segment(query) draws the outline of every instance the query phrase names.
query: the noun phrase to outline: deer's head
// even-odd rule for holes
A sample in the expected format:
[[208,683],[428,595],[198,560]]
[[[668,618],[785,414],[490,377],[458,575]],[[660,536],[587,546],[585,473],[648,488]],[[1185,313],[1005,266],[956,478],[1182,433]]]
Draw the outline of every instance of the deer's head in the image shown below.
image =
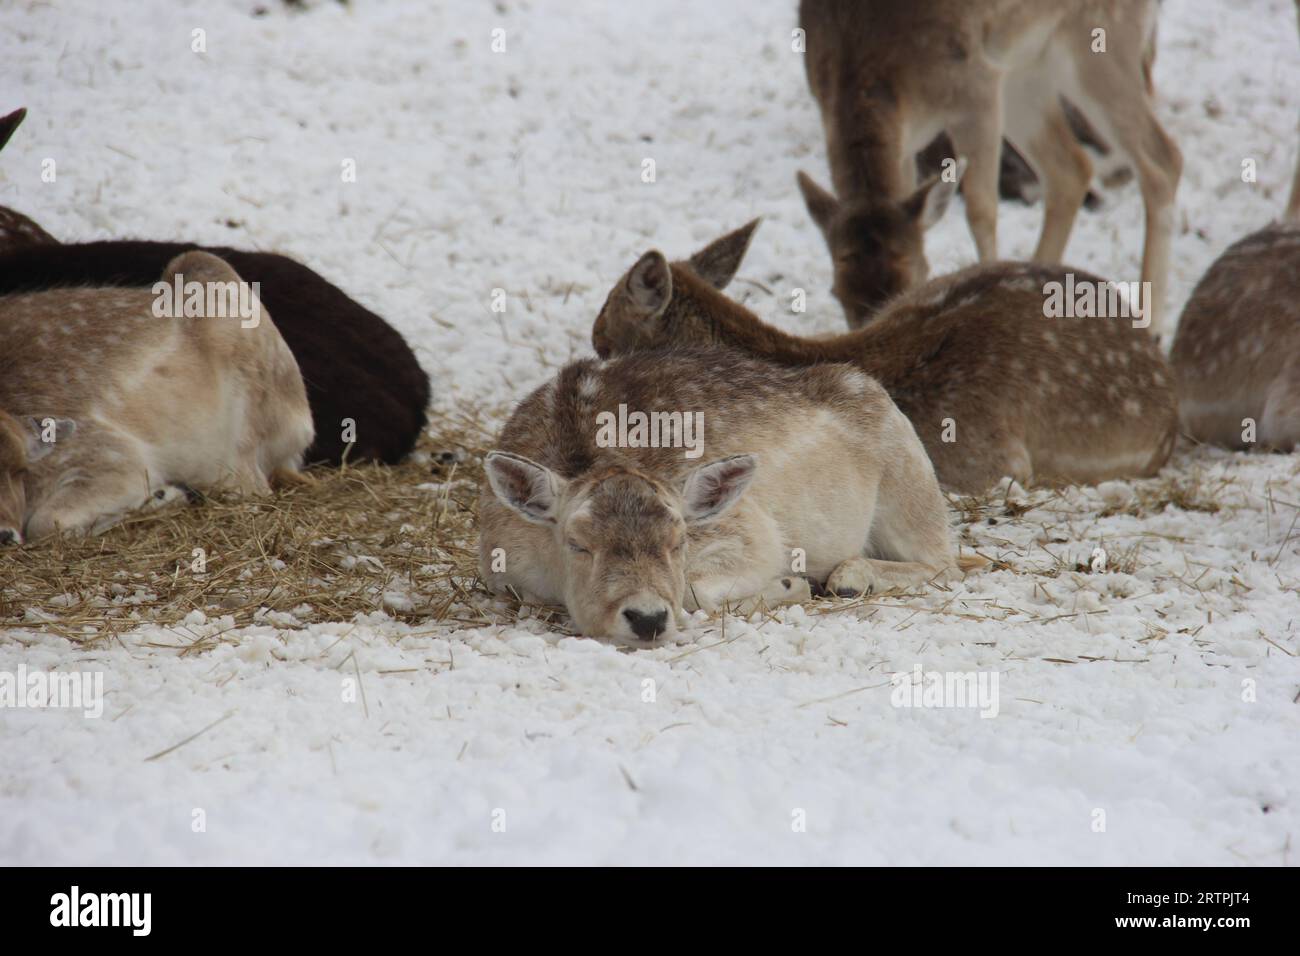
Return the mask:
[[522,456],[498,451],[488,454],[485,465],[490,486],[499,501],[527,521],[549,527],[562,565],[564,601],[576,627],[590,637],[608,637],[626,645],[644,647],[673,636],[685,596],[688,537],[691,526],[717,520],[733,506],[751,482],[757,466],[753,455],[734,456],[696,467],[679,485],[670,485],[631,468],[617,467],[567,480],[544,466]]
[[857,329],[865,325],[887,300],[928,279],[929,269],[924,250],[924,231],[941,219],[958,187],[966,162],[959,159],[952,175],[936,174],[903,200],[867,196],[841,201],[800,171],[797,180],[811,216],[822,232],[833,259],[834,277],[832,291],[841,304],[850,328]]
[[661,252],[653,250],[644,254],[611,290],[593,326],[592,340],[595,351],[603,358],[659,347],[680,346],[706,346],[714,343],[714,329],[699,297],[674,295],[674,272],[678,282],[694,279],[720,291],[733,279],[761,220],[755,220],[712,242],[684,262],[670,264]]

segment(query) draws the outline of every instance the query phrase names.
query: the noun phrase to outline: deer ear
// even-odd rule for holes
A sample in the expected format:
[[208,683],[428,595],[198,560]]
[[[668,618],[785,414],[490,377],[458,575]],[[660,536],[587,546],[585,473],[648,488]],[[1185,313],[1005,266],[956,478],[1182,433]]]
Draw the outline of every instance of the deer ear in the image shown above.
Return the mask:
[[77,424],[74,420],[46,416],[39,418],[30,416],[25,420],[26,430],[26,454],[29,462],[34,462],[44,458],[56,450],[57,446],[67,440],[76,432]]
[[821,187],[805,173],[801,171],[797,174],[798,184],[809,212],[814,221],[825,234],[828,230],[830,223],[838,205],[836,198],[829,192]]
[[689,264],[694,272],[718,290],[724,289],[734,277],[751,243],[755,231],[761,222],[760,217],[714,241],[690,257]]
[[737,501],[750,484],[756,472],[757,460],[753,455],[744,454],[721,459],[698,467],[688,475],[683,491],[684,517],[687,523],[703,522],[719,517]]
[[664,255],[656,250],[652,250],[641,257],[628,273],[627,288],[633,307],[648,318],[657,315],[667,306],[672,294],[671,269]]
[[525,457],[493,450],[485,459],[485,469],[491,488],[499,501],[528,521],[540,524],[554,524],[556,520],[556,509],[559,497],[567,482],[550,470]]
[[18,127],[23,121],[26,115],[26,108],[21,108],[1,118],[0,119],[0,150],[4,147]]
[[918,221],[922,229],[928,229],[941,219],[947,210],[965,172],[967,167],[967,159],[961,158],[956,161],[955,167],[935,175],[924,183],[909,197],[904,202],[904,209],[912,218]]

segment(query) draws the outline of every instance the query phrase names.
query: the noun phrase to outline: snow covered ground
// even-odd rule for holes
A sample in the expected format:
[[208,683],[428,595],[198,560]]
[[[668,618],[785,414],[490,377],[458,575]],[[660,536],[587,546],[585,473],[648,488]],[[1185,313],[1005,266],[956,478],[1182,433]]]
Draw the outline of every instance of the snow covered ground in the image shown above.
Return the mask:
[[[0,672],[78,668],[105,672],[105,714],[96,720],[68,710],[0,709],[0,863],[1051,863],[1289,864],[1300,860],[1300,598],[1300,472],[1295,456],[1248,456],[1182,448],[1161,480],[1029,495],[1018,517],[998,505],[977,516],[966,540],[1011,565],[952,588],[830,612],[792,607],[770,619],[698,621],[684,645],[633,654],[555,633],[538,623],[447,632],[373,616],[305,630],[252,627],[210,652],[183,656],[173,649],[222,625],[195,617],[185,634],[150,628],[83,649],[37,631],[0,634]],[[826,179],[820,123],[791,43],[795,0],[577,0],[319,3],[293,16],[274,0],[16,1],[0,18],[5,112],[25,104],[31,116],[0,158],[0,202],[28,213],[59,238],[188,238],[285,251],[303,259],[405,331],[433,375],[439,402],[509,405],[571,356],[588,354],[590,325],[613,280],[649,246],[678,256],[760,213],[766,219],[733,291],[773,323],[809,333],[839,329],[825,249],[794,188],[797,168]],[[1173,315],[1218,252],[1280,212],[1295,161],[1300,59],[1290,0],[1166,0],[1156,70],[1160,112],[1186,156],[1171,281]],[[1142,204],[1132,184],[1078,220],[1069,261],[1120,281],[1137,279]],[[998,673],[999,713],[892,706],[890,674],[923,671]],[[974,260],[959,209],[930,234],[930,258],[936,273]],[[1008,257],[1030,252],[1042,210],[1003,204],[1000,237]],[[787,312],[792,287],[809,290],[807,315]],[[1084,571],[1099,546],[1118,572]],[[1245,158],[1257,161],[1258,183],[1240,181]],[[496,287],[508,292],[504,316],[489,308]],[[56,159],[57,182],[41,182],[43,159]],[[641,182],[645,158],[656,160],[657,182]],[[356,182],[340,181],[344,160],[356,160]],[[506,52],[492,52],[493,30],[504,29]]]

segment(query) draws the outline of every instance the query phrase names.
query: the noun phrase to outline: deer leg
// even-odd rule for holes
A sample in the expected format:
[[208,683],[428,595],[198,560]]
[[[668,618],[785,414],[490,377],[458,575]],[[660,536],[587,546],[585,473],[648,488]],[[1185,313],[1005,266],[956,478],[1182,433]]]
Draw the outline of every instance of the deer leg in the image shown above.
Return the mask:
[[1175,214],[1175,196],[1182,169],[1182,153],[1158,121],[1144,89],[1140,63],[1115,52],[1091,57],[1079,71],[1079,97],[1072,97],[1112,146],[1131,158],[1143,197],[1145,212],[1145,232],[1142,266],[1144,319],[1151,334],[1158,338],[1163,331],[1163,312]]
[[834,569],[827,580],[827,590],[846,596],[899,587],[910,587],[954,573],[958,562],[950,528],[948,507],[929,459],[911,425],[901,412],[894,412],[895,418],[882,436],[882,445],[894,450],[894,462],[882,473],[863,554],[846,560]]
[[957,156],[966,158],[968,166],[962,181],[967,220],[981,262],[997,259],[997,224],[1002,133],[1002,98],[995,87],[991,95],[971,105],[962,118],[948,129]]
[[1045,78],[1037,76],[1008,94],[1007,113],[1007,135],[1028,161],[1043,184],[1044,198],[1044,219],[1039,241],[1033,257],[1036,261],[1053,263],[1061,261],[1079,209],[1088,191],[1092,175],[1092,165],[1085,151],[1074,136],[1056,90]]
[[39,503],[29,519],[26,532],[29,540],[59,533],[88,534],[98,535],[119,523],[131,513],[146,508],[161,507],[185,495],[184,490],[172,485],[158,482],[146,476],[143,471],[105,468],[101,466],[88,471],[94,478],[69,482]]
[[920,563],[891,561],[861,557],[855,557],[840,564],[829,577],[826,586],[827,590],[841,597],[856,597],[866,594],[879,593],[896,588],[910,588],[924,583],[941,575],[940,571]]
[[739,580],[724,576],[713,576],[694,580],[688,584],[683,605],[688,612],[700,609],[710,613],[723,608],[742,615],[748,615],[761,608],[774,608],[782,605],[802,603],[811,599],[811,588],[806,578],[794,575],[788,575],[764,582]]
[[317,483],[315,478],[290,466],[283,466],[274,470],[269,477],[269,482],[273,490],[281,491],[297,488],[314,487]]

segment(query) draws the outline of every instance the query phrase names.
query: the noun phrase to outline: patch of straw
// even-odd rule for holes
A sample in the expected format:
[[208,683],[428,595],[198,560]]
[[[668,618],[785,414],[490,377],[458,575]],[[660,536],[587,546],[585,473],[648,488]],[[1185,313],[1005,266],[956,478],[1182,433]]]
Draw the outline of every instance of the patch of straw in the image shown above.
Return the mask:
[[[413,624],[485,624],[484,600],[471,596],[477,581],[475,518],[482,457],[492,438],[480,411],[463,408],[435,417],[413,456],[397,466],[362,464],[309,470],[313,483],[254,499],[218,494],[195,503],[131,516],[121,525],[95,537],[62,537],[0,551],[0,628],[48,631],[80,643],[104,641],[145,624],[176,628],[196,609],[210,620],[229,618],[232,629],[262,622],[285,628],[354,618],[377,610]],[[220,637],[196,640],[192,651],[211,647]],[[439,452],[456,449],[461,461],[441,461]]]

